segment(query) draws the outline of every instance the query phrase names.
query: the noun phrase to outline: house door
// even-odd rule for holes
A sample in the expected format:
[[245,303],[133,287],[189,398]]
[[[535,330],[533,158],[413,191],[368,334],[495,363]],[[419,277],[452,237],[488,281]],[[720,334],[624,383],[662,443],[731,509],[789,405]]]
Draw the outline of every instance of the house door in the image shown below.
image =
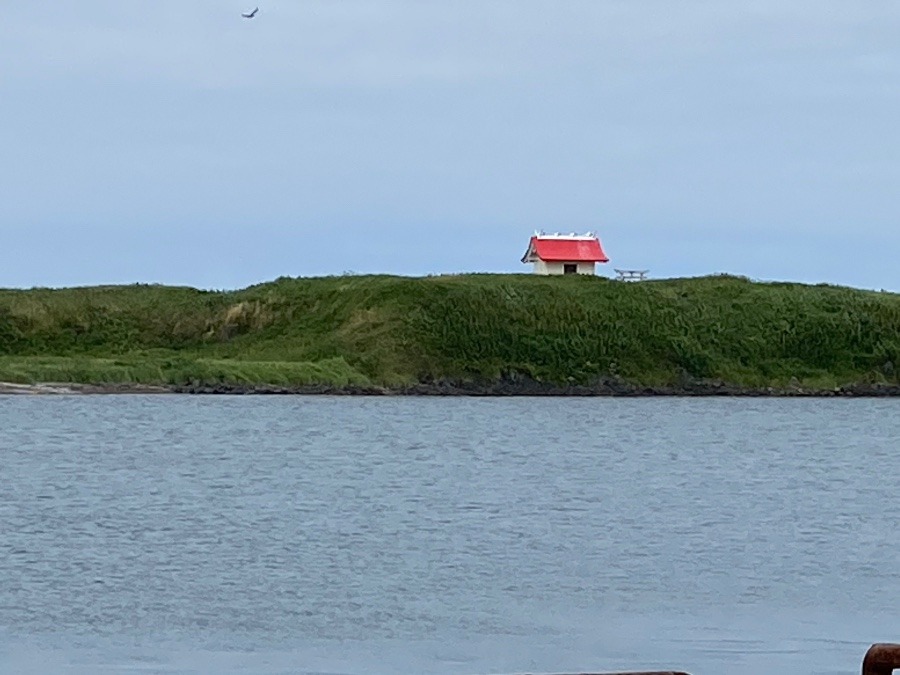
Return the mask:
[[577,264],[563,264],[563,273],[566,275],[573,274],[577,274]]

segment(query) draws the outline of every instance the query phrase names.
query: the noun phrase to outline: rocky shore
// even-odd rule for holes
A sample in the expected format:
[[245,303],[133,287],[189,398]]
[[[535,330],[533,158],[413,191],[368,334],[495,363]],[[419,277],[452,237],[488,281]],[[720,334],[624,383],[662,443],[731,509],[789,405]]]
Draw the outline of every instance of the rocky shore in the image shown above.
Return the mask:
[[165,386],[130,384],[84,384],[62,383],[21,384],[0,382],[0,395],[64,395],[143,394],[244,395],[333,395],[356,396],[466,396],[472,397],[547,396],[589,397],[596,396],[645,397],[900,397],[900,385],[870,384],[852,384],[826,390],[790,386],[785,388],[752,388],[738,387],[721,382],[701,381],[684,383],[677,386],[644,387],[617,380],[601,381],[590,386],[576,385],[562,386],[529,380],[482,383],[439,381],[396,387],[364,386],[349,385],[341,386],[319,385],[290,386],[229,384],[206,385],[202,384]]
[[175,386],[171,389],[174,393],[191,394],[248,395],[335,395],[368,396],[434,396],[507,397],[511,396],[552,397],[566,396],[579,397],[759,397],[900,397],[900,385],[852,384],[829,390],[816,390],[799,387],[777,388],[748,388],[713,382],[699,382],[673,386],[644,387],[622,382],[606,382],[588,386],[576,385],[564,386],[530,381],[526,382],[469,383],[465,382],[431,382],[399,387],[351,386],[336,387],[324,385],[289,387],[258,385]]

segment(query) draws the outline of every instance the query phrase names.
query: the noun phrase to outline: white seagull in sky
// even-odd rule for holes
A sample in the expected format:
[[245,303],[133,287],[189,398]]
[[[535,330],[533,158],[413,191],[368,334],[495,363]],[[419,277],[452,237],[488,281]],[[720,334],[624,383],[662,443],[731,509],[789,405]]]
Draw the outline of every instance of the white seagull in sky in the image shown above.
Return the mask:
[[242,13],[241,16],[246,19],[253,19],[259,10],[258,6],[251,12],[246,14]]

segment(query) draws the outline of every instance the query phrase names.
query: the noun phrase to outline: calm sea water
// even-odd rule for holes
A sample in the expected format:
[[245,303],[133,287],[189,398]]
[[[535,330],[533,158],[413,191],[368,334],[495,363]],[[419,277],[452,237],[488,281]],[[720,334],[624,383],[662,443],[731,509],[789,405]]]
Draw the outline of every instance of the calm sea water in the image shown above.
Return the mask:
[[192,673],[465,674],[680,668],[697,675],[778,673],[783,675],[855,673],[870,642],[900,640],[900,400],[250,398],[130,396],[126,397],[0,397],[0,671],[28,673]]

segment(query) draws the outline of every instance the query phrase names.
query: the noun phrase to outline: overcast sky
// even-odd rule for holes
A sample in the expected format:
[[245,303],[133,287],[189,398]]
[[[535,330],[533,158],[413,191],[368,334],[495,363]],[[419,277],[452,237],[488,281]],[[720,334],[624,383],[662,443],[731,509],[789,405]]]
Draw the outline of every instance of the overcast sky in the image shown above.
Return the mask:
[[277,277],[369,272],[420,274],[466,271],[527,271],[519,260],[533,231],[598,231],[614,267],[649,268],[653,277],[719,273],[900,290],[900,1],[726,0],[262,0],[255,20],[240,19],[258,0],[84,0],[71,2],[4,2],[0,19],[0,287],[152,282],[230,289]]

